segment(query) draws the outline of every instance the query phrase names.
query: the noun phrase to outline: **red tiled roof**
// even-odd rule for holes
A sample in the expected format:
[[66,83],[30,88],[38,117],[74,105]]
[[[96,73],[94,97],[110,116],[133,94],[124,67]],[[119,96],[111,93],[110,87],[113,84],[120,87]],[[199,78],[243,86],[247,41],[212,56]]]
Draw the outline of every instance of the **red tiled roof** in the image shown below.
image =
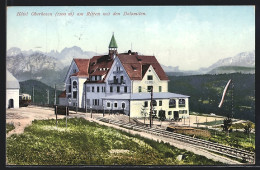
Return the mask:
[[165,73],[161,66],[158,62],[155,56],[148,56],[138,55],[135,53],[134,55],[130,55],[123,53],[125,54],[119,54],[118,56],[126,71],[130,78],[130,79],[135,80],[141,80],[151,64],[161,81],[162,80],[169,80],[167,75]]
[[89,76],[89,70],[88,72],[89,68],[89,63],[90,59],[78,59],[74,58],[73,60],[74,60],[79,70],[80,71],[71,75],[72,76],[82,76],[84,77]]
[[[108,55],[104,55],[102,56],[93,56],[90,60],[89,68],[89,72],[90,76],[99,75],[107,75],[107,74],[113,63],[113,59],[110,59]],[[98,70],[101,68],[105,68],[107,70]]]
[[58,97],[59,98],[66,98],[66,90],[62,92]]
[[[119,59],[123,65],[125,69],[131,80],[142,80],[150,65],[152,65],[152,66],[160,79],[161,80],[169,80],[167,76],[155,57],[156,56],[147,56],[139,55],[136,53],[131,53],[131,56],[127,53],[120,53],[122,54],[118,54]],[[105,75],[104,79],[106,78],[107,74],[111,67],[113,63],[113,59],[109,59],[109,55],[104,55],[100,56],[94,56],[90,59],[74,59],[74,60],[77,65],[79,69],[79,72],[73,74],[70,76],[94,76],[101,75],[99,76]],[[103,83],[103,80],[99,81],[86,81],[89,83]]]

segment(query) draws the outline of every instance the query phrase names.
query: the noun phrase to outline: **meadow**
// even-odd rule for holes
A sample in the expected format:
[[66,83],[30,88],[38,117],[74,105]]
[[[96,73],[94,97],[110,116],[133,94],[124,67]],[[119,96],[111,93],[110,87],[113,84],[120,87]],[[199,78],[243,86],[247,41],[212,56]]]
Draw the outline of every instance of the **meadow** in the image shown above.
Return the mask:
[[14,125],[10,123],[7,123],[6,126],[6,133],[7,133],[12,130],[15,129]]
[[[82,118],[72,118],[68,120],[68,126],[66,129],[65,119],[60,119],[58,122],[58,128],[56,128],[56,123],[54,119],[44,120],[36,120],[32,122],[32,125],[26,128],[23,134],[17,135],[13,135],[7,138],[6,145],[6,154],[9,165],[222,165],[222,163],[214,161],[203,156],[197,155],[191,152],[174,147],[167,143],[159,142],[144,138],[137,135],[132,135],[122,131],[92,122],[90,122]],[[182,159],[180,160],[176,158],[180,155],[182,155]]]

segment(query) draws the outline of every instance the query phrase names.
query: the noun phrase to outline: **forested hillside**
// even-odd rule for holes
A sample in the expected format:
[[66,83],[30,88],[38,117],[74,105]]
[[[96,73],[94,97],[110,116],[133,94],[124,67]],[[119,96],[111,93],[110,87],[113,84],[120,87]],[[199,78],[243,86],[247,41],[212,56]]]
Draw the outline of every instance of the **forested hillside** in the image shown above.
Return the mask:
[[[33,85],[34,87],[34,103],[37,104],[47,104],[48,99],[47,98],[47,94],[46,90],[48,89],[49,91],[49,104],[54,104],[55,89],[39,81],[35,80],[29,80],[21,82],[20,83],[20,93],[26,93],[31,95],[32,97]],[[62,92],[58,90],[56,92],[56,101],[58,104],[58,95]]]
[[190,99],[190,110],[193,111],[203,113],[217,113],[215,114],[226,116],[227,114],[231,114],[232,102],[231,87],[229,88],[223,104],[221,108],[217,108],[221,99],[224,88],[230,78],[233,80],[234,88],[233,87],[234,118],[236,118],[248,120],[255,121],[255,74],[248,74],[232,73],[234,74],[206,75],[178,76],[169,76],[170,81],[169,84],[169,91],[171,92],[183,94],[191,96]]

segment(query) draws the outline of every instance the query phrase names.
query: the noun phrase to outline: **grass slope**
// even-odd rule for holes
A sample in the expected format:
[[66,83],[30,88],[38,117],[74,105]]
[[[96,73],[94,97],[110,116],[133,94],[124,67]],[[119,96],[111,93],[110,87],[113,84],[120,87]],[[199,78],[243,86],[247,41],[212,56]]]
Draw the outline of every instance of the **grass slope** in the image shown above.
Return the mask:
[[[196,155],[193,153],[173,147],[167,143],[158,142],[129,134],[125,132],[91,122],[87,121],[82,118],[74,118],[68,120],[68,128],[65,127],[65,120],[59,120],[59,126],[57,131],[55,124],[55,120],[49,120],[33,121],[32,125],[26,128],[24,133],[20,135],[13,135],[7,139],[7,156],[9,164],[22,165],[221,165],[222,163],[213,161],[203,156]],[[184,158],[180,161],[175,158],[179,155],[183,155]]]
[[11,130],[15,129],[14,125],[9,123],[7,123],[6,126],[6,135],[9,131],[13,131]]

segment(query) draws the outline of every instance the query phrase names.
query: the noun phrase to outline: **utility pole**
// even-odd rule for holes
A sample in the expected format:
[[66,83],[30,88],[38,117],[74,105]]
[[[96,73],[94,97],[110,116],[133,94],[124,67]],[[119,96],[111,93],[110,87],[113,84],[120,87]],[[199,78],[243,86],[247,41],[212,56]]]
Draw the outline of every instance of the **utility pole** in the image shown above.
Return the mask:
[[49,91],[50,90],[46,89],[47,97],[47,104],[49,104]]
[[34,105],[34,87],[33,85],[32,90],[33,102]]
[[151,96],[150,109],[150,127],[151,129],[152,119],[152,113],[153,99],[153,85],[151,88]]
[[56,83],[55,85],[55,90],[54,101],[54,105],[56,105]]

